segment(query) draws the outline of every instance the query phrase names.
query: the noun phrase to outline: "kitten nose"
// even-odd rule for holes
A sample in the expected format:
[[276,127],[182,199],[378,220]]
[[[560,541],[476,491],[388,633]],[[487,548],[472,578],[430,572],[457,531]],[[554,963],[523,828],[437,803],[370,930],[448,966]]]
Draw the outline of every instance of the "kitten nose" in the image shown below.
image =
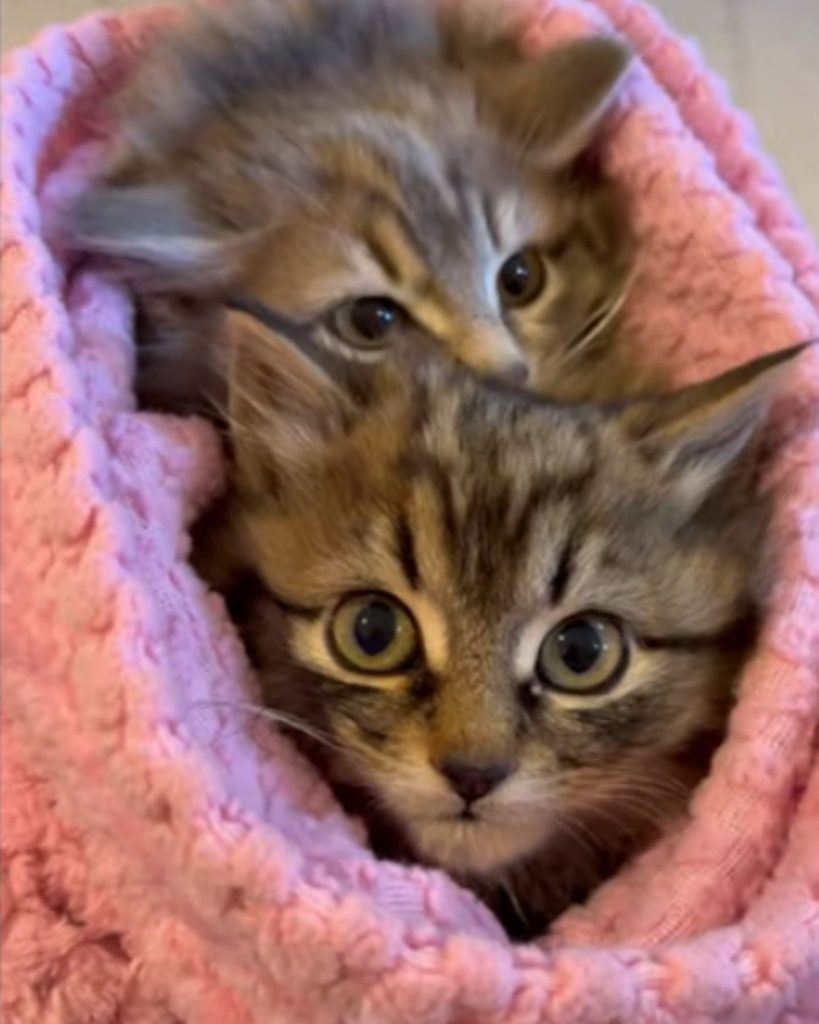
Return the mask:
[[526,384],[529,376],[529,370],[527,366],[524,362],[515,362],[501,370],[498,376],[501,381],[512,386],[516,386],[521,387]]
[[456,346],[454,353],[459,360],[481,375],[496,380],[500,380],[513,384],[522,385],[528,376],[528,368],[518,343],[507,327],[491,317],[470,319],[466,324],[461,339],[461,347]]
[[476,762],[457,757],[448,757],[439,762],[438,769],[446,777],[454,791],[467,803],[471,803],[485,796],[511,774],[513,765],[505,761]]

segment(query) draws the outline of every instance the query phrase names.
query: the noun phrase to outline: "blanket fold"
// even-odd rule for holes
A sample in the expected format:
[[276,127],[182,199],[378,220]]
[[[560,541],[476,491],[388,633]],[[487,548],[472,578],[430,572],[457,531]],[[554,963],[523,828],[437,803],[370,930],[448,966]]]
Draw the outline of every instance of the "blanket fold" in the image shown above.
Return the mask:
[[[744,674],[729,734],[683,825],[600,890],[586,907],[570,910],[540,944],[514,948],[486,909],[442,874],[376,861],[359,824],[344,817],[326,787],[286,740],[235,712],[254,682],[221,601],[206,591],[187,564],[189,525],[223,485],[218,440],[207,424],[137,413],[131,390],[133,354],[130,300],[117,286],[68,261],[49,231],[60,210],[90,179],[109,137],[107,100],[176,13],[161,9],[122,15],[100,14],[49,32],[8,59],[3,76],[2,245],[0,252],[3,428],[2,945],[0,1007],[8,1024],[331,1024],[812,1024],[819,1013],[819,351],[804,355],[772,417],[770,473],[781,553],[774,605],[757,653]],[[819,335],[819,255],[746,120],[736,113],[697,55],[638,0],[530,0],[532,45],[545,46],[588,31],[618,31],[638,53],[606,142],[604,159],[629,196],[640,252],[628,330],[640,357],[672,366],[680,383],[711,375],[750,357]]]

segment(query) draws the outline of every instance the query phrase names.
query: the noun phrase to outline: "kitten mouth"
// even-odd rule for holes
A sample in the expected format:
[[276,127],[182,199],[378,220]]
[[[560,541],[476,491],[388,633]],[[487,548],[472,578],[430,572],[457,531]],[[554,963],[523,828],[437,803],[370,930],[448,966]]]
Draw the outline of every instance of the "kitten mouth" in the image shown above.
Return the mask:
[[528,856],[544,842],[545,834],[543,828],[517,828],[495,823],[469,806],[443,817],[411,821],[409,831],[409,840],[423,862],[451,871],[459,876],[488,876]]

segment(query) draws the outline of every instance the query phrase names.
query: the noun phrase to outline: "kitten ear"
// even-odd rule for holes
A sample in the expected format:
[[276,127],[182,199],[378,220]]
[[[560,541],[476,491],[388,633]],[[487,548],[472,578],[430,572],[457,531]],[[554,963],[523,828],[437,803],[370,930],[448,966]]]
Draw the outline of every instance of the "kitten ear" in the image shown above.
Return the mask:
[[555,168],[568,164],[578,156],[591,141],[602,120],[612,105],[631,58],[629,50],[613,38],[595,37],[572,41],[530,59],[520,57],[490,62],[489,66],[478,70],[479,93],[503,129],[522,144],[532,157],[545,167]]
[[344,372],[309,339],[298,337],[286,328],[280,330],[263,323],[249,312],[233,310],[227,313],[226,322],[229,351],[228,384],[228,418],[237,470],[242,484],[252,490],[269,490],[282,480],[307,472],[335,440],[344,432],[355,407],[354,394],[346,383]]
[[673,394],[634,402],[624,408],[621,421],[628,435],[641,453],[692,509],[698,507],[716,485],[729,474],[758,435],[782,377],[796,358],[811,342],[763,356],[705,382],[691,386]]
[[175,184],[153,184],[149,185],[101,185],[82,195],[69,212],[66,228],[72,247],[88,254],[105,257],[111,267],[147,289],[160,292],[184,287],[188,291],[198,292],[208,290],[229,278],[236,268],[245,240],[214,228],[196,211],[184,188]]

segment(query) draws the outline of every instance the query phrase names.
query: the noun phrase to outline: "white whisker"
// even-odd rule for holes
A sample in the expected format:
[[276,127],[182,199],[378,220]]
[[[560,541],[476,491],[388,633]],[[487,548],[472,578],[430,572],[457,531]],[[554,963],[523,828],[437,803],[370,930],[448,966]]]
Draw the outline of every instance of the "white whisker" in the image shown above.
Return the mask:
[[570,343],[568,359],[570,361],[580,356],[601,333],[606,330],[622,310],[629,295],[634,275],[627,278],[622,287],[611,299],[608,305],[597,309],[587,317]]
[[297,716],[275,709],[247,702],[215,701],[199,702],[199,706],[208,706],[242,712],[291,729],[302,734],[320,744],[339,753],[347,755],[348,751],[330,736],[311,724],[305,722]]

